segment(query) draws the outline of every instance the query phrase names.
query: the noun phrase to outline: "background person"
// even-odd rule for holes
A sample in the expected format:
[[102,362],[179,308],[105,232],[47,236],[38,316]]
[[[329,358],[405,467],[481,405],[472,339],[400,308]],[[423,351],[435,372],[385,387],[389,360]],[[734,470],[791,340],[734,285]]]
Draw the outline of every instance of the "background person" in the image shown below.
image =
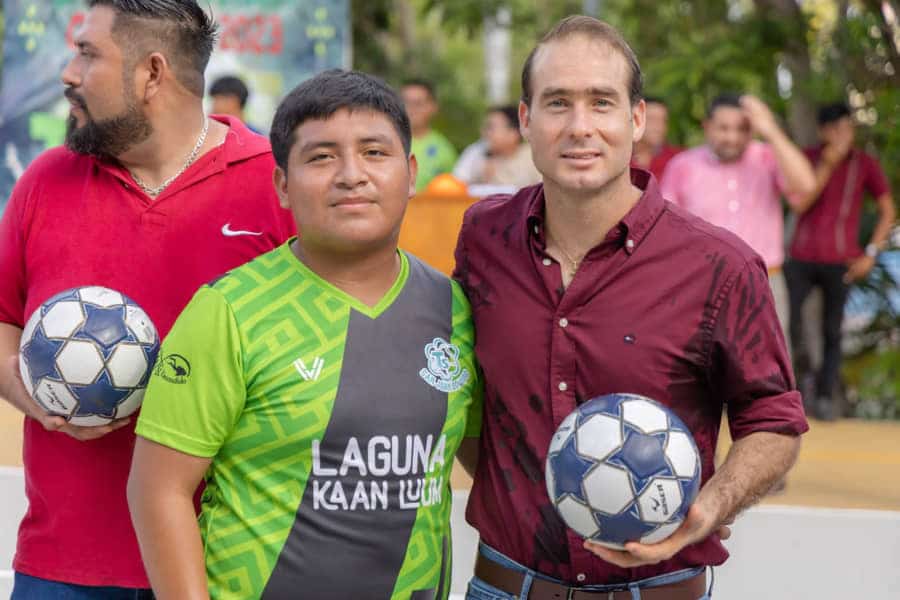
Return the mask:
[[[855,126],[847,104],[838,103],[821,107],[818,114],[820,144],[805,151],[815,166],[816,184],[814,190],[799,199],[793,208],[799,216],[785,269],[790,296],[790,324],[798,382],[811,376],[814,383],[807,400],[815,417],[830,421],[840,416],[835,388],[840,376],[841,352],[841,326],[849,285],[866,277],[874,266],[878,254],[885,244],[896,216],[890,187],[877,159],[855,146]],[[813,374],[804,329],[802,306],[813,288],[821,288],[823,295],[822,322],[808,325],[821,326],[823,347],[821,366]],[[877,203],[879,218],[868,244],[862,249],[858,242],[861,209],[866,193]]]
[[[738,236],[764,259],[782,332],[788,340],[789,302],[787,288],[782,270],[784,259],[784,220],[781,197],[785,196],[791,205],[795,205],[798,198],[810,193],[816,184],[810,162],[781,129],[770,109],[754,96],[729,94],[719,95],[711,102],[703,125],[706,144],[681,152],[670,161],[661,182],[661,191],[665,198],[715,225],[725,228]],[[759,135],[763,141],[753,140],[754,134]]]
[[[249,97],[249,89],[243,80],[235,76],[228,75],[216,79],[210,87],[209,94],[211,101],[211,114],[218,114],[232,116],[246,123],[244,111]],[[247,125],[253,131],[259,133],[254,127]]]
[[646,97],[646,124],[644,134],[640,140],[636,142],[632,160],[633,165],[651,172],[657,179],[661,180],[666,167],[671,159],[683,149],[679,147],[668,144],[668,107],[661,98],[653,97]]
[[452,172],[457,158],[457,151],[445,136],[431,127],[431,122],[439,109],[433,84],[425,79],[409,79],[401,86],[401,95],[411,124],[412,134],[412,151],[418,162],[418,173],[416,181],[416,191],[421,192],[436,175]]

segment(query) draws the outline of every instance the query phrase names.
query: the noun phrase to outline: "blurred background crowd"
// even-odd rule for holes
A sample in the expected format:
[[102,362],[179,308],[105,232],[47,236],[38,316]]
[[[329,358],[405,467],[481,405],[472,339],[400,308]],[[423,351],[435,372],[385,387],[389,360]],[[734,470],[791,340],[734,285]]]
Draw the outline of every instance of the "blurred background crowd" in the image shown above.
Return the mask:
[[[400,90],[410,116],[420,172],[417,188],[423,202],[449,197],[472,198],[533,184],[540,180],[518,126],[519,70],[532,43],[557,19],[571,13],[595,14],[622,30],[641,60],[648,95],[647,132],[635,148],[632,164],[654,172],[667,198],[744,237],[766,260],[776,298],[781,298],[784,333],[792,342],[798,379],[812,417],[829,420],[844,416],[900,419],[900,239],[895,223],[900,173],[900,6],[893,0],[460,0],[335,0],[285,3],[292,16],[262,41],[257,55],[275,48],[277,33],[288,41],[297,22],[316,59],[304,68],[309,72],[329,66],[351,67],[380,76]],[[250,61],[219,62],[208,77],[208,110],[240,117],[259,132],[266,134],[276,89],[293,87],[295,80],[275,83]],[[62,85],[34,91],[10,64],[54,24],[36,18],[49,2],[6,1],[0,16],[0,31],[9,16],[0,68],[4,101],[0,103],[0,133],[11,138],[14,106],[24,106],[36,96],[62,92]],[[1,138],[0,205],[26,159]],[[33,112],[26,128],[46,146],[61,139],[62,125]],[[721,203],[711,207],[678,191],[704,177]],[[792,189],[792,178],[802,178],[803,162],[819,180],[804,202]],[[251,29],[228,27],[221,45],[238,47]],[[252,11],[266,2],[215,2],[231,12]],[[815,265],[841,265],[837,275]],[[710,170],[709,157],[724,171]]]

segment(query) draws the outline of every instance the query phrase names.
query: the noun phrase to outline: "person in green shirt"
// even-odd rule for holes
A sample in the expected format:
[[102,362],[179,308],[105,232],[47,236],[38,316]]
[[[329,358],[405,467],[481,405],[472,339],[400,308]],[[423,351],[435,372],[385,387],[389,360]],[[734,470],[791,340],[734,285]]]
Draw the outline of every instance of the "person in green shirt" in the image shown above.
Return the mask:
[[[128,498],[144,562],[157,598],[272,599],[444,599],[449,593],[451,466],[458,449],[471,467],[481,423],[481,381],[474,355],[471,310],[458,284],[397,248],[400,223],[415,186],[416,160],[410,153],[410,126],[399,97],[381,81],[358,72],[331,69],[299,85],[279,105],[271,129],[276,189],[284,207],[291,209],[301,236],[201,287],[167,336],[150,380],[139,421]],[[198,523],[191,499],[202,479],[206,481]]]
[[431,120],[439,110],[433,86],[429,81],[420,79],[406,80],[401,89],[401,93],[411,125],[412,135],[412,152],[418,163],[418,176],[416,180],[416,192],[422,192],[430,181],[439,174],[452,172],[458,156],[456,149],[444,135],[431,128]]

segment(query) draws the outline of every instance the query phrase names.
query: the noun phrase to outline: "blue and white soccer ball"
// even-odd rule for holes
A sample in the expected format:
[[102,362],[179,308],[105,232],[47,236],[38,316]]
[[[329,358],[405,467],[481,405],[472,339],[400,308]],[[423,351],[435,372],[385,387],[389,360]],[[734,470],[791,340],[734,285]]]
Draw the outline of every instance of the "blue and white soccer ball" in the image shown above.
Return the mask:
[[674,413],[656,401],[634,394],[610,394],[590,400],[581,405],[562,422],[551,440],[546,465],[546,480],[548,493],[564,522],[584,538],[620,550],[625,542],[657,543],[671,535],[682,522],[699,489],[701,474],[699,454],[690,431]]
[[20,342],[20,371],[25,387],[34,400],[49,413],[65,417],[72,425],[95,426],[130,415],[140,406],[151,369],[159,349],[159,338],[156,328],[146,313],[133,301],[117,291],[97,286],[70,289],[51,297],[34,312],[26,324]]

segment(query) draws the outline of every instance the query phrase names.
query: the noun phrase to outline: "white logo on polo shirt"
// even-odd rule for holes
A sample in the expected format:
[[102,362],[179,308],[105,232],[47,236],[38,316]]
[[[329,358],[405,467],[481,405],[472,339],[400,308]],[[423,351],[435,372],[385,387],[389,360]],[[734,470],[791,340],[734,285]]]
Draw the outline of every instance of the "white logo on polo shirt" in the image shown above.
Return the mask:
[[222,234],[227,237],[232,237],[244,235],[260,236],[263,233],[241,230],[232,230],[230,227],[230,223],[226,223],[221,230]]

